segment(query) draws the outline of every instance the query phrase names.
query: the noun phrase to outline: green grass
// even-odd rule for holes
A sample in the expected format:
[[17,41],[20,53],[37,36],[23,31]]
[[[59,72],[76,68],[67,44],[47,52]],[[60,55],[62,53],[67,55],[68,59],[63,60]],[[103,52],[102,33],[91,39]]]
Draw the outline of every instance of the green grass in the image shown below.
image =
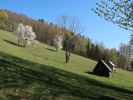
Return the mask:
[[[0,97],[4,100],[19,100],[21,96],[25,96],[30,100],[38,100],[43,97],[46,99],[41,100],[45,100],[47,99],[50,100],[58,99],[65,100],[69,100],[67,99],[74,100],[109,100],[109,97],[116,98],[116,100],[133,100],[133,76],[132,78],[133,73],[119,69],[118,68],[116,72],[114,72],[110,78],[106,78],[85,73],[88,71],[91,72],[96,64],[97,62],[94,61],[77,55],[72,54],[70,60],[71,58],[70,63],[66,64],[65,63],[64,51],[62,51],[56,52],[54,48],[46,45],[45,44],[37,43],[36,45],[25,47],[27,48],[18,47],[15,35],[12,33],[0,30],[0,88],[1,86]],[[16,95],[16,94],[16,89],[18,93],[18,95]]]

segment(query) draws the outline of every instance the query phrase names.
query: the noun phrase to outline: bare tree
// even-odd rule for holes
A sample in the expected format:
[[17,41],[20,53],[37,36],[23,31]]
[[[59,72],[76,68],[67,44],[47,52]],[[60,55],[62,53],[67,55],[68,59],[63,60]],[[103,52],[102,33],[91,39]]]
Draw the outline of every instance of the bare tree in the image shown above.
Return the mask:
[[[72,35],[77,34],[79,34],[83,32],[82,27],[81,29],[81,25],[78,19],[79,18],[67,16],[60,16],[57,21],[57,25],[62,29],[61,33],[63,34],[64,38],[64,47],[65,53],[66,63],[68,63],[70,59],[70,54],[72,46],[72,41],[71,43]],[[66,32],[67,30],[67,34]]]
[[[80,22],[78,18],[73,16],[60,16],[57,20],[57,25],[62,28],[62,30],[67,30],[73,33],[78,34],[83,33],[83,27],[82,27]],[[64,33],[63,31],[61,32]]]
[[80,34],[83,33],[84,29],[83,31],[83,27],[82,27],[80,22],[78,18],[76,17],[70,17],[69,20],[68,30],[69,30],[74,33],[76,34]]

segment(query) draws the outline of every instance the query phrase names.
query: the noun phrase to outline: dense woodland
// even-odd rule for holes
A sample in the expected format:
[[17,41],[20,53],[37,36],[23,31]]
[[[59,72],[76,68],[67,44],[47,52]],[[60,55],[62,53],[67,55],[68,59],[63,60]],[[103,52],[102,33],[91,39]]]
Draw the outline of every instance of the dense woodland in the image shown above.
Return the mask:
[[119,67],[124,69],[128,69],[128,61],[121,55],[119,53],[116,49],[111,49],[105,48],[102,44],[98,43],[94,43],[87,37],[81,35],[81,32],[77,32],[72,30],[69,28],[64,27],[58,24],[56,24],[50,23],[41,18],[37,20],[31,18],[26,16],[26,15],[19,14],[6,10],[1,9],[0,12],[0,29],[1,29],[15,33],[16,31],[16,29],[19,23],[23,23],[24,25],[28,25],[32,26],[33,30],[36,34],[37,38],[37,40],[43,43],[49,44],[50,45],[54,45],[54,39],[57,34],[62,34],[65,40],[66,37],[69,38],[71,43],[73,44],[71,52],[75,53],[82,56],[93,59],[94,60],[104,59],[105,61],[107,60],[111,60]]

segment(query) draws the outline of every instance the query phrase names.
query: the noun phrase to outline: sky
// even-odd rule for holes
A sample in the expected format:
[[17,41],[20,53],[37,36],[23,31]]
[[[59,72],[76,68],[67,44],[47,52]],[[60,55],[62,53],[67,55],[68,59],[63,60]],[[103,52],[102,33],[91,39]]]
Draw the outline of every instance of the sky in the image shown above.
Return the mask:
[[100,0],[0,0],[0,8],[3,9],[7,9],[14,12],[22,14],[24,14],[35,19],[43,18],[45,20],[49,22],[55,22],[58,17],[61,16],[65,15],[66,16],[73,16],[78,18],[84,31],[82,34],[83,35],[90,38],[93,42],[99,43],[103,43],[105,47],[110,48],[116,48],[118,49],[120,45],[120,43],[127,43],[129,39],[131,32],[120,28],[118,26],[104,20],[104,19],[97,16],[96,15],[96,14],[90,9],[95,8],[96,5],[94,4]]

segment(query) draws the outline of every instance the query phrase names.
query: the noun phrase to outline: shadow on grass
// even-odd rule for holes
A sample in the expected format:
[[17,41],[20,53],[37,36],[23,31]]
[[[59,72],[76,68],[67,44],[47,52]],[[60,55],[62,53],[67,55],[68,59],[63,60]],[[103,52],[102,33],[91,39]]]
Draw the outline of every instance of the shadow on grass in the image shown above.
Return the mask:
[[88,71],[84,73],[86,73],[92,75],[98,76],[106,78],[110,78],[108,77],[103,75],[97,74],[96,74],[93,72]]
[[106,96],[102,96],[97,99],[99,100],[119,100],[113,97]]
[[23,47],[14,42],[4,39],[5,42],[12,45],[19,47]]
[[[115,98],[115,96],[114,95],[116,91],[118,95],[117,94],[118,98],[120,96],[128,100],[132,100],[133,96],[133,91],[130,91],[126,89],[121,88],[108,85],[102,83],[93,79],[90,79],[90,78],[78,75],[55,68],[51,66],[40,64],[25,60],[8,54],[1,52],[0,53],[0,88],[14,88],[18,87],[25,88],[34,83],[35,82],[37,82],[38,83],[40,87],[37,88],[35,92],[36,93],[38,97],[43,95],[45,94],[43,94],[46,88],[46,86],[49,91],[47,94],[48,95],[53,95],[55,96],[62,95],[66,94],[70,96],[76,96],[81,98],[83,98],[78,100],[89,100],[87,99],[96,100],[101,100],[98,98],[102,98],[104,97],[104,93],[112,94],[112,96],[110,97],[106,96],[106,98]],[[112,100],[115,100],[116,99],[112,99]],[[40,100],[38,99],[37,99],[35,100]],[[111,99],[107,99],[110,100],[111,100]]]
[[53,52],[57,52],[57,50],[49,48],[45,48],[48,50]]
[[92,72],[89,71],[85,72],[85,73],[93,75],[96,75]]

